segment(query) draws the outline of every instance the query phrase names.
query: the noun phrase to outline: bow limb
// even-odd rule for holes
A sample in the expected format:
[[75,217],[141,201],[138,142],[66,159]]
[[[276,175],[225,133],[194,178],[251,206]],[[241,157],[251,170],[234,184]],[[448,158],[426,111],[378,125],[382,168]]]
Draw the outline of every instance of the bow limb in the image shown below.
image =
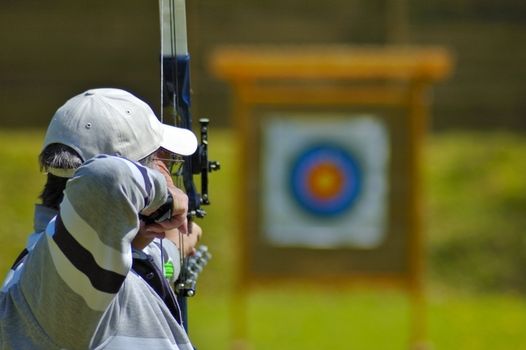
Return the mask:
[[[190,74],[190,55],[188,50],[185,0],[159,0],[160,8],[161,42],[161,94],[162,106],[161,119],[164,123],[166,119],[176,126],[192,130],[191,101]],[[207,214],[200,206],[209,204],[208,187],[208,172],[221,169],[218,162],[208,160],[208,119],[202,118],[200,122],[201,126],[201,142],[194,155],[185,157],[181,176],[182,184],[188,197],[188,227],[192,228],[192,221],[194,217],[203,217]],[[181,267],[181,273],[175,287],[179,302],[182,309],[184,326],[187,327],[186,297],[195,295],[195,284],[198,274],[211,256],[208,252],[206,247],[201,247],[199,265],[184,259],[184,239],[179,240],[182,260]],[[197,191],[193,176],[201,174],[201,194]],[[197,271],[195,266],[201,266]]]
[[[161,120],[183,128],[191,129],[192,125],[190,110],[191,103],[190,96],[190,58],[187,46],[185,0],[159,0],[161,36],[161,97],[162,103]],[[184,282],[186,278],[184,251],[184,240],[180,236],[179,245],[181,260],[181,272],[179,278],[176,282],[175,288],[183,325],[188,332],[187,296],[194,293],[193,289],[189,291]],[[199,207],[200,201],[193,182],[192,173],[192,162],[191,157],[186,157],[182,173],[184,189],[189,199],[188,207],[189,211],[189,227],[191,227],[192,211]]]

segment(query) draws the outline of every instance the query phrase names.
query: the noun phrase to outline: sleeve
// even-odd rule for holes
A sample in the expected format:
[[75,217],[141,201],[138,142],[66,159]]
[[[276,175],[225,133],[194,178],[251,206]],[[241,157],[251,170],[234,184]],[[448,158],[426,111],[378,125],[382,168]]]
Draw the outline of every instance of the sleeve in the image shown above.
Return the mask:
[[[51,337],[75,336],[80,343],[92,334],[100,318],[119,290],[131,268],[132,263],[131,242],[137,233],[139,226],[138,214],[154,212],[167,198],[166,181],[160,173],[119,157],[99,156],[84,164],[67,183],[59,215],[49,223],[44,236],[37,244],[26,265],[26,272],[21,280],[24,293],[37,321]],[[34,288],[36,282],[39,289]]]
[[[53,240],[69,262],[74,265],[79,272],[89,279],[96,290],[114,295],[119,289],[125,276],[131,268],[131,242],[137,233],[139,226],[138,213],[145,211],[152,212],[166,201],[166,184],[161,175],[136,163],[120,158],[103,156],[88,163],[77,171],[75,177],[68,182],[60,209],[60,213],[56,220]],[[103,309],[105,303],[98,307],[95,299],[93,307]]]

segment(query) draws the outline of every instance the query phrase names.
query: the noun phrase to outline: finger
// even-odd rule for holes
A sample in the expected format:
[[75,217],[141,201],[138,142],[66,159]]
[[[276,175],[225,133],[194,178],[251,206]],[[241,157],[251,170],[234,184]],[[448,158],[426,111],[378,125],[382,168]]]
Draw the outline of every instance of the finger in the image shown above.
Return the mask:
[[170,220],[166,220],[158,223],[154,223],[150,225],[148,225],[148,229],[154,231],[158,232],[163,231],[168,231],[174,229],[178,229],[183,225],[185,225],[187,220],[185,216],[180,215],[172,217]]
[[166,237],[168,239],[176,243],[179,241],[179,230],[177,229],[170,229],[165,231]]
[[201,227],[194,222],[193,223],[193,232],[196,232],[197,237],[197,241],[199,242],[203,234],[203,231]]
[[165,238],[165,232],[163,231],[159,231],[146,229],[141,232],[141,236],[144,238],[149,239],[159,238],[161,239]]
[[157,223],[154,223],[152,224],[146,225],[144,229],[141,231],[152,233],[163,233],[168,230]]
[[183,222],[178,228],[181,234],[187,234],[189,233],[188,226],[188,219],[185,217]]
[[197,251],[195,247],[193,247],[188,251],[187,256],[191,256],[195,255]]
[[175,187],[169,187],[169,191],[171,192],[173,200],[173,211],[174,215],[185,214],[187,213],[188,209],[188,197],[186,193],[180,189]]

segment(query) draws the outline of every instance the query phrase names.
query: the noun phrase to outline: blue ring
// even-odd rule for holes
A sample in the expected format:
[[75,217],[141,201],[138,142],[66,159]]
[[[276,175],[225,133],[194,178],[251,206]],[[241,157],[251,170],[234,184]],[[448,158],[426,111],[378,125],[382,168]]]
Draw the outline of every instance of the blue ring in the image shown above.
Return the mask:
[[[343,147],[332,143],[321,143],[308,148],[301,152],[296,158],[291,170],[289,179],[292,195],[298,205],[310,214],[321,217],[333,217],[341,214],[349,209],[355,202],[361,191],[362,183],[362,174],[358,163],[353,156],[346,151]],[[308,175],[321,162],[326,163],[331,163],[341,170],[344,177],[344,181],[343,186],[339,194],[329,200],[319,200],[309,189],[307,181]]]

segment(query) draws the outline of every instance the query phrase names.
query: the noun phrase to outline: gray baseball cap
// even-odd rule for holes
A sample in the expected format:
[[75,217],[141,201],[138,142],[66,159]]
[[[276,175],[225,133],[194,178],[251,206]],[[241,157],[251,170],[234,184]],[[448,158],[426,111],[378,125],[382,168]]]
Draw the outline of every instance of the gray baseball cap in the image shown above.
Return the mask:
[[197,147],[197,138],[190,130],[161,123],[147,104],[130,93],[121,89],[107,88],[99,88],[86,91],[70,99],[56,111],[48,127],[45,138],[43,148],[54,143],[59,143],[70,147],[76,151],[81,157],[85,161],[99,154],[118,155],[136,161],[149,155],[161,147],[171,152],[185,156],[193,154]]

